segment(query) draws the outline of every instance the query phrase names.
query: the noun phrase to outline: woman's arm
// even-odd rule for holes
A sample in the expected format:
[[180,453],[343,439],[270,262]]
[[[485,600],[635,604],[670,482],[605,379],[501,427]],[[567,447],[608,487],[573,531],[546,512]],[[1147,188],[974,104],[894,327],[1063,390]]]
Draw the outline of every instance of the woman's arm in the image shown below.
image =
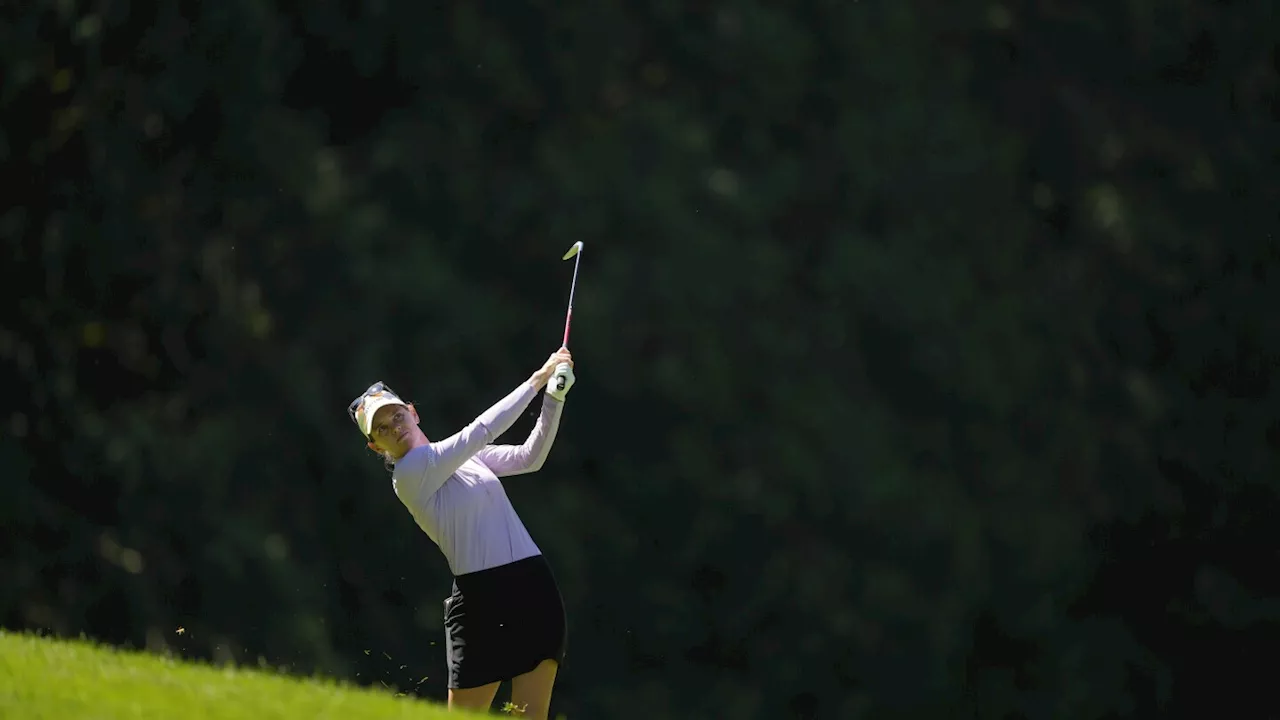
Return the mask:
[[569,355],[566,349],[552,355],[544,365],[525,382],[458,432],[443,440],[414,448],[397,462],[394,477],[397,494],[404,498],[406,493],[422,500],[434,494],[460,466],[511,427],[538,391],[545,386],[558,363]]
[[504,477],[536,472],[542,467],[555,440],[564,403],[549,394],[544,395],[540,414],[534,427],[524,443],[520,445],[488,445],[480,449],[475,458],[487,465],[496,476]]
[[420,500],[433,495],[457,469],[486,445],[510,428],[537,391],[537,386],[530,379],[492,406],[461,430],[445,439],[414,448],[397,462],[394,474],[398,493],[408,490]]

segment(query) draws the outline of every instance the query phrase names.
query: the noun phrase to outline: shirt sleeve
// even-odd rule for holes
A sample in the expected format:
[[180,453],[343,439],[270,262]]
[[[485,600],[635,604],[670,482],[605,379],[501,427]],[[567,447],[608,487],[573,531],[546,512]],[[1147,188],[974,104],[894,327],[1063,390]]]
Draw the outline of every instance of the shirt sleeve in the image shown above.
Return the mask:
[[558,429],[564,402],[549,395],[544,395],[540,414],[530,434],[522,445],[486,445],[476,455],[476,459],[484,463],[498,477],[511,476],[534,472],[540,469],[544,463],[554,442]]
[[509,429],[537,392],[532,383],[526,382],[495,404],[458,432],[442,440],[415,448],[398,461],[394,472],[397,493],[407,503],[413,500],[424,500],[436,492],[458,468],[486,445]]

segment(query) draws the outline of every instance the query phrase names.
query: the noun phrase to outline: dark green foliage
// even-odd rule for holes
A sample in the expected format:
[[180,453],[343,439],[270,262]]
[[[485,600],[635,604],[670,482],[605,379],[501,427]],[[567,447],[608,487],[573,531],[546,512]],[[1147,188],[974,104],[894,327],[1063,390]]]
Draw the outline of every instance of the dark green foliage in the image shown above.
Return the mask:
[[579,378],[549,465],[507,488],[562,581],[571,616],[571,650],[555,706],[572,717],[1088,718],[1172,715],[1246,717],[1279,636],[1275,557],[1278,327],[1277,30],[1266,4],[1122,4],[1072,11],[1051,3],[898,2],[554,3],[64,3],[7,5],[0,33],[0,238],[7,312],[0,323],[2,624],[345,677],[442,698],[441,606],[448,568],[400,505],[345,415],[346,402],[377,378],[418,402],[429,437],[450,433],[526,376],[557,345],[571,266],[558,257],[575,240],[587,243],[573,328]]

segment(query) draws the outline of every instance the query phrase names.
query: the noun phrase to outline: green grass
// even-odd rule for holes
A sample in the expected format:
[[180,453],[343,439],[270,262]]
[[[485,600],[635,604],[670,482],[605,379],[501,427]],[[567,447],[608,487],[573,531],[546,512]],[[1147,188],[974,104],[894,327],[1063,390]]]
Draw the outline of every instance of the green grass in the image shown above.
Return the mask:
[[447,713],[443,706],[328,680],[296,678],[254,670],[189,663],[153,654],[118,650],[82,641],[58,640],[0,631],[0,718],[22,718],[26,720],[143,720],[152,718],[170,720],[288,719],[292,720],[413,718],[417,720],[457,720],[478,715]]

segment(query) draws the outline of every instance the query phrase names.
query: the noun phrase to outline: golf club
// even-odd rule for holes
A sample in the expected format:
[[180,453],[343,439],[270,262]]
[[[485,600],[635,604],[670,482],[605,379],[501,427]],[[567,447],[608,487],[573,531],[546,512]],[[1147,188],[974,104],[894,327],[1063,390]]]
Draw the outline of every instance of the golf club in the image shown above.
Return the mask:
[[[583,244],[580,240],[572,245],[562,258],[563,261],[574,257],[575,262],[570,291],[562,343],[562,347],[567,349],[570,330],[574,293],[576,289],[576,282]],[[557,390],[563,390],[566,378],[561,373],[557,379]]]

